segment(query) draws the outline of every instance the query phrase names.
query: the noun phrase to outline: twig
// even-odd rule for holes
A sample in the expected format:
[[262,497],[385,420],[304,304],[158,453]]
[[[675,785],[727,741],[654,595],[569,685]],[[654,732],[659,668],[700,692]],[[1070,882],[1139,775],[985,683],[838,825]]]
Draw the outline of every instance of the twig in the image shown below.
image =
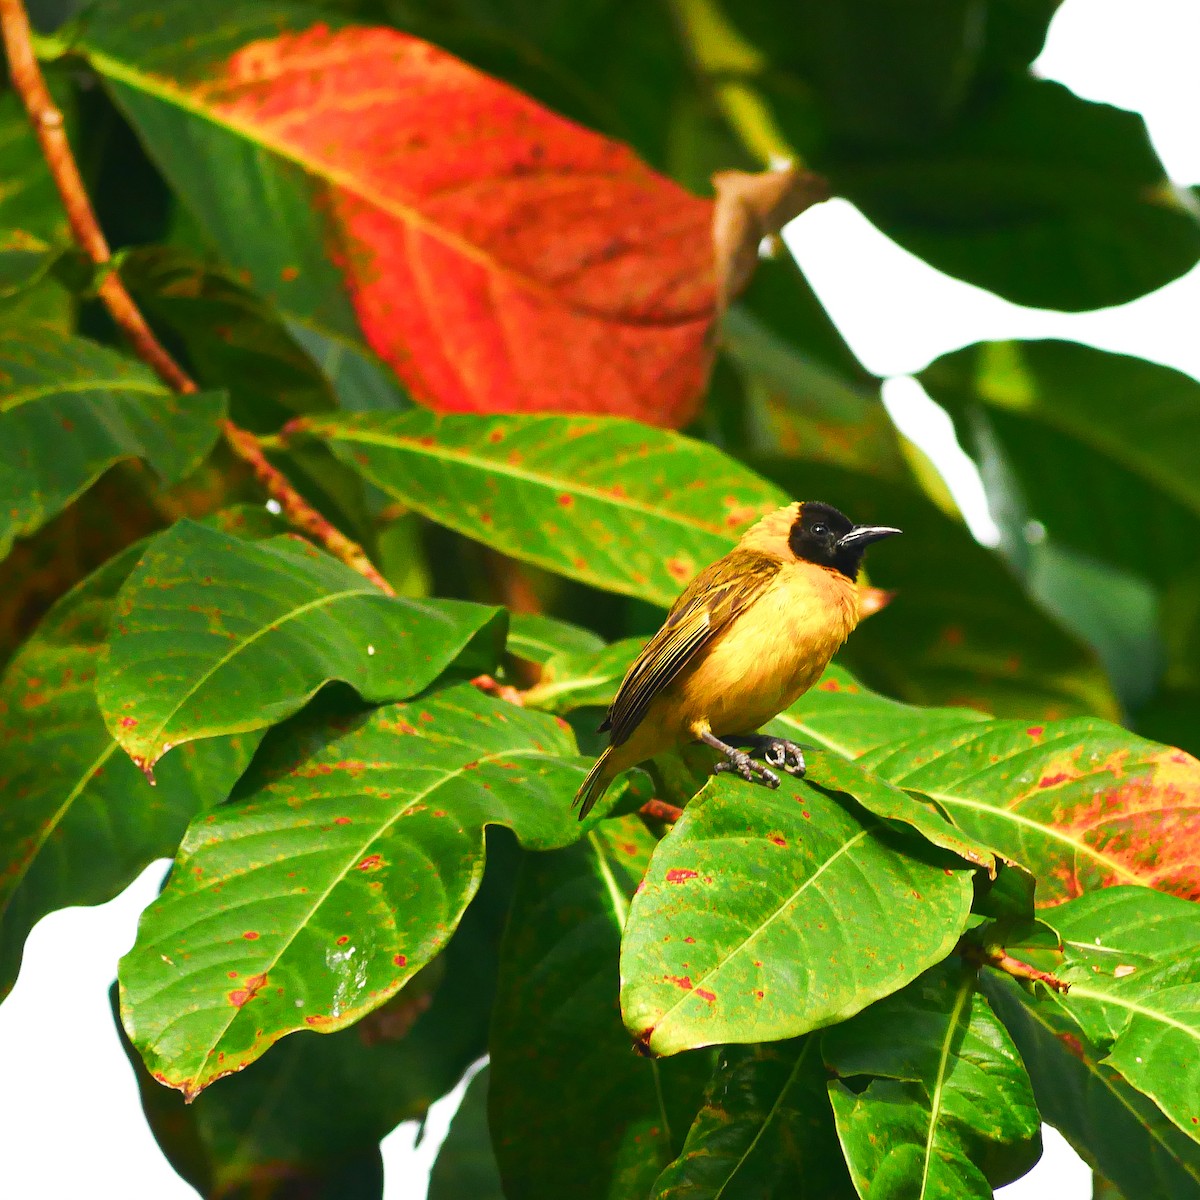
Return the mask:
[[[23,0],[0,0],[0,28],[12,83],[26,109],[64,207],[74,240],[101,272],[96,293],[134,351],[173,391],[191,395],[200,389],[157,339],[119,276],[110,266],[113,258],[92,206],[65,133],[63,114],[52,99],[33,49],[30,25]],[[396,594],[359,545],[344,535],[301,496],[285,476],[267,460],[257,437],[225,419],[221,431],[234,454],[248,464],[257,480],[290,522],[389,595]]]
[[955,952],[976,966],[987,965],[1018,979],[1041,983],[1057,993],[1066,994],[1070,987],[1069,983],[1048,972],[1043,971],[1009,955],[1002,947],[989,948],[981,945],[965,935],[956,945]]

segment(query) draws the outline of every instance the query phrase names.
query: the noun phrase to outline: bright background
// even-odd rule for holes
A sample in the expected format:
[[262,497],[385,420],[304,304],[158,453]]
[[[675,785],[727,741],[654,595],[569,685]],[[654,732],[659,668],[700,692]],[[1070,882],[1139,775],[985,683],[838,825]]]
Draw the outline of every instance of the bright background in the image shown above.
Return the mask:
[[[0,1124],[5,1152],[0,1157],[0,1195],[30,1200],[118,1200],[194,1200],[195,1194],[163,1160],[142,1118],[134,1082],[110,1019],[107,994],[117,959],[132,943],[138,913],[154,896],[166,864],[150,866],[118,899],[94,909],[67,909],[42,920],[30,937],[17,987],[0,1009]],[[789,244],[848,342],[868,369],[886,378],[884,398],[897,424],[939,464],[980,541],[995,538],[976,472],[955,441],[949,420],[908,375],[948,351],[978,340],[1047,337],[1069,339],[1167,364],[1200,378],[1200,269],[1129,305],[1085,314],[1060,314],[1022,308],[972,286],[948,278],[893,244],[844,201],[832,201],[808,212],[788,230]],[[1081,96],[1141,112],[1170,177],[1183,185],[1200,184],[1200,75],[1195,65],[1200,45],[1200,5],[1194,0],[1066,0],[1052,24],[1037,72],[1062,82]],[[384,1143],[387,1200],[424,1200],[427,1173],[458,1099],[457,1093],[433,1107],[422,1144],[414,1149],[416,1124],[401,1125]],[[1056,1133],[1046,1130],[1046,1154],[1032,1173],[1002,1192],[1003,1200],[1085,1200],[1091,1193],[1089,1172]]]

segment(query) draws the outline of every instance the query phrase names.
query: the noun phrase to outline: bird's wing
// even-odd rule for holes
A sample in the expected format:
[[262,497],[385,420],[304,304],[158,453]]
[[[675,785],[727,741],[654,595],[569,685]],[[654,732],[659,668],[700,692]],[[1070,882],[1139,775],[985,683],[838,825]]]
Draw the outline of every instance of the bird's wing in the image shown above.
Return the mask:
[[782,566],[777,560],[755,551],[736,549],[701,572],[677,600],[661,629],[652,637],[628,671],[600,729],[611,730],[611,743],[618,746],[628,739],[653,701],[706,644],[714,639],[761,594]]

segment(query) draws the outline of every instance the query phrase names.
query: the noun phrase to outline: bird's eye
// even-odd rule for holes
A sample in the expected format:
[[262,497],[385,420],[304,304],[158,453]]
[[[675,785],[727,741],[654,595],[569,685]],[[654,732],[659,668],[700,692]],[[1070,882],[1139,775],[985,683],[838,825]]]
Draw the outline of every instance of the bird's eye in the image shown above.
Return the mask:
[[823,524],[817,524],[812,527],[811,532],[814,536],[823,537],[828,534],[828,528]]

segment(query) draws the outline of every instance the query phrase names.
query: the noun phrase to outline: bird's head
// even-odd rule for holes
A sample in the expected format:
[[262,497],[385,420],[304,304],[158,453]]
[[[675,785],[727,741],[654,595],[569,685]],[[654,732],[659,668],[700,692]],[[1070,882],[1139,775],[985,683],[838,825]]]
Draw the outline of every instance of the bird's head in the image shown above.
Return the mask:
[[796,510],[788,534],[788,547],[794,558],[836,570],[851,579],[856,579],[865,549],[874,542],[902,532],[892,527],[857,525],[831,505],[816,501],[806,501],[792,507]]

